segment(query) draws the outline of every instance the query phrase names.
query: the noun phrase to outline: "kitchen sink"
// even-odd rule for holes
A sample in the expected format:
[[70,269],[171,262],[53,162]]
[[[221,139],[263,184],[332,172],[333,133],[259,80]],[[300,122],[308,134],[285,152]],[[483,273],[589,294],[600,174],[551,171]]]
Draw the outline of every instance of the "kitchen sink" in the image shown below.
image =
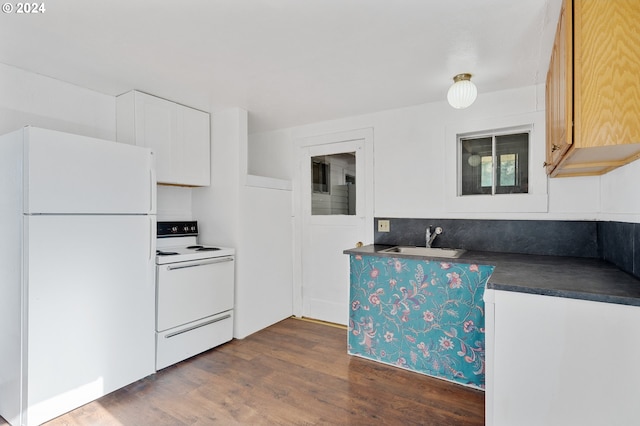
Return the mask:
[[461,249],[439,248],[408,246],[396,246],[388,249],[382,250],[382,252],[389,253],[395,253],[411,255],[428,256],[444,258],[458,258],[467,250]]

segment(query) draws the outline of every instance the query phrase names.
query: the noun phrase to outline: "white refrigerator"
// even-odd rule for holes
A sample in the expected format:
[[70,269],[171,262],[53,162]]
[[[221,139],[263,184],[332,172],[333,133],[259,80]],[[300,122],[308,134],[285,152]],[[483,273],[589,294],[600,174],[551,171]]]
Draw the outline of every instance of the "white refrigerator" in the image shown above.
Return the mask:
[[32,127],[25,128],[0,137],[0,380],[0,413],[11,425],[37,425],[153,373],[155,358],[155,293],[156,187],[153,155],[150,149]]

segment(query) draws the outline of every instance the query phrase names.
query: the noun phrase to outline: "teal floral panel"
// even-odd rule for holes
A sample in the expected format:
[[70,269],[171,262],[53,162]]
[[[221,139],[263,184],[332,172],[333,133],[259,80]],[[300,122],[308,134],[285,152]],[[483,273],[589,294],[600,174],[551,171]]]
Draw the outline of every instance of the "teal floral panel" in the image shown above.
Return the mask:
[[485,387],[485,348],[483,295],[486,284],[493,271],[494,266],[401,258],[350,255],[350,307],[348,345],[348,353],[481,389]]

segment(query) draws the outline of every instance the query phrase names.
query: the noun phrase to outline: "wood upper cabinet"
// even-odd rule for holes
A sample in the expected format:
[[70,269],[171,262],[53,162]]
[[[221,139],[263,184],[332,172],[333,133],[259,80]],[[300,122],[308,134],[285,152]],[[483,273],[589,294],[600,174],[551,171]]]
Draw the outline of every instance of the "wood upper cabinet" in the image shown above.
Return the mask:
[[566,13],[566,8],[571,8],[571,0],[567,0],[563,4],[555,37],[546,84],[546,154],[546,164],[547,172],[551,173],[572,144],[572,92],[573,86],[572,63],[573,56],[567,53],[572,51],[572,13]]
[[155,152],[157,181],[162,184],[192,186],[208,186],[210,182],[210,114],[137,91],[131,91],[117,97],[117,141],[151,148]]
[[637,80],[640,69],[640,33],[637,26],[640,21],[640,2],[636,0],[564,0],[546,82],[546,123],[547,151],[546,164],[547,172],[553,177],[599,175],[640,158],[640,85]]

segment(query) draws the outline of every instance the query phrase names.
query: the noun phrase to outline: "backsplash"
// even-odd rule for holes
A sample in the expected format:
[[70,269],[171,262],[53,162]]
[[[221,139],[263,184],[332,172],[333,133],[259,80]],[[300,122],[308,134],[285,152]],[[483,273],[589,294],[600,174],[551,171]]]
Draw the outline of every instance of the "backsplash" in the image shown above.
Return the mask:
[[[447,247],[483,251],[530,254],[598,258],[611,262],[626,272],[640,278],[640,224],[620,222],[536,220],[500,220],[454,219],[377,218],[374,222],[374,244],[425,246],[425,231],[427,226],[442,227],[444,232],[433,241],[433,247]],[[377,232],[378,219],[390,219],[390,232],[385,233]]]
[[599,257],[614,264],[623,270],[639,278],[640,278],[640,223],[614,222],[598,222],[598,241],[600,249]]

